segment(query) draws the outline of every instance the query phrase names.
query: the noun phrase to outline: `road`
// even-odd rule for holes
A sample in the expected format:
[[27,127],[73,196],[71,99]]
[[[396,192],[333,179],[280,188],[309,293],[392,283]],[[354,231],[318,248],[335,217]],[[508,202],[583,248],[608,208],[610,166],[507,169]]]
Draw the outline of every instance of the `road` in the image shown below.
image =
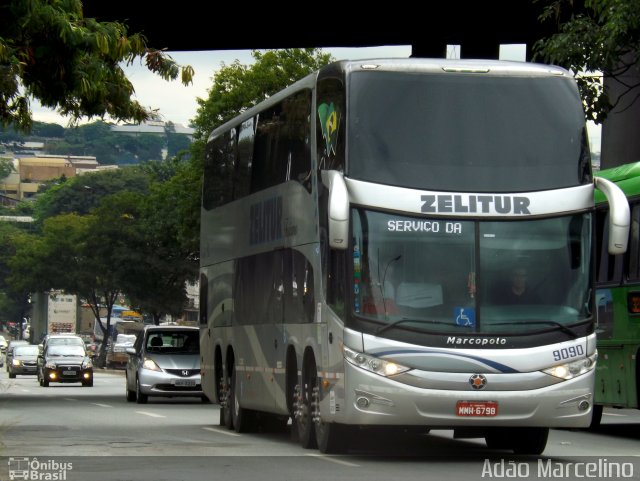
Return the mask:
[[173,399],[152,398],[144,405],[125,402],[124,377],[121,372],[97,372],[93,388],[53,384],[47,388],[40,387],[33,376],[8,379],[3,369],[0,373],[0,480],[22,476],[25,463],[32,466],[42,479],[89,480],[197,480],[201,479],[258,480],[379,480],[400,479],[469,480],[497,477],[510,466],[528,479],[550,478],[578,479],[583,473],[569,462],[590,463],[606,475],[613,469],[627,469],[622,475],[631,474],[631,479],[640,479],[640,412],[632,410],[605,410],[602,428],[595,432],[580,430],[552,430],[546,451],[541,458],[514,457],[502,452],[489,450],[481,439],[453,439],[452,431],[432,431],[429,435],[371,436],[354,441],[348,455],[330,456],[303,449],[285,433],[235,434],[218,425],[219,410],[215,405],[202,403],[199,398]]

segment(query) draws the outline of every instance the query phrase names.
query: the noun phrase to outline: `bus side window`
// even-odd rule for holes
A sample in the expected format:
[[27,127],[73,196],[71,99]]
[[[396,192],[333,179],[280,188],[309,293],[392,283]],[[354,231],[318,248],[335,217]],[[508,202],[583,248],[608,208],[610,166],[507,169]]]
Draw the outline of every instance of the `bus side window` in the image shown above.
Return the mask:
[[234,183],[234,199],[239,199],[249,194],[251,185],[251,173],[253,160],[255,133],[256,118],[254,117],[242,123],[239,129],[238,142],[238,153]]
[[292,180],[300,182],[310,191],[311,187],[310,124],[311,95],[309,91],[302,91],[284,100],[258,115],[256,128],[251,170],[250,192],[253,193]]
[[596,251],[596,263],[597,275],[596,282],[600,284],[609,284],[618,283],[622,280],[624,256],[620,255],[613,256],[608,253],[608,233],[609,213],[605,210],[598,210],[596,213],[596,240],[600,242],[597,246]]
[[631,223],[629,247],[627,252],[628,260],[628,268],[627,278],[630,280],[640,280],[640,204],[634,202],[631,206]]
[[344,86],[342,80],[335,78],[326,78],[318,81],[316,123],[317,123],[316,136],[317,148],[318,170],[332,170],[345,171],[345,129]]

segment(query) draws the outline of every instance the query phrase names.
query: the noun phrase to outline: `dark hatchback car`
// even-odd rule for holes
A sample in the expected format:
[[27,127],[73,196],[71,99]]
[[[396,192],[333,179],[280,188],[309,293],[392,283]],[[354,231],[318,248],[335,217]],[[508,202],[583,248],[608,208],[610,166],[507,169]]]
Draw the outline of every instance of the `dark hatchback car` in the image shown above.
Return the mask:
[[37,374],[40,385],[45,387],[49,386],[49,382],[72,383],[81,382],[83,386],[93,386],[93,367],[91,359],[87,356],[84,345],[70,344],[49,344],[45,349],[43,353],[42,365],[39,366]]
[[37,359],[39,350],[37,345],[17,345],[12,348],[12,358],[10,363],[8,363],[8,374],[9,378],[14,378],[18,375],[37,375]]

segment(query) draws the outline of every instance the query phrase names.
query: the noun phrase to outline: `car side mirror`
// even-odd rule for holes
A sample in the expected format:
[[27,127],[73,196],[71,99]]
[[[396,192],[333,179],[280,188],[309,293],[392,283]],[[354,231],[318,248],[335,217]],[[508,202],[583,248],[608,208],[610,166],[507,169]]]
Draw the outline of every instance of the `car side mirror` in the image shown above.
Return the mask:
[[128,347],[126,349],[125,347],[125,352],[130,355],[135,356],[137,356],[137,351],[134,349],[136,348]]

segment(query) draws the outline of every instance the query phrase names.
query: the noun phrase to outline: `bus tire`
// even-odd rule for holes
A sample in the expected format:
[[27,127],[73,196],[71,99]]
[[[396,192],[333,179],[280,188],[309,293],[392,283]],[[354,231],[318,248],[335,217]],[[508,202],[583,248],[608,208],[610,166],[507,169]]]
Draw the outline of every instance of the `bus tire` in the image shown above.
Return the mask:
[[344,452],[348,445],[348,427],[334,423],[326,423],[322,422],[315,424],[316,440],[320,452],[327,454],[338,454]]
[[509,428],[489,428],[485,433],[485,440],[486,444],[489,449],[510,449],[512,445],[509,434]]
[[602,405],[594,404],[592,410],[592,418],[590,424],[589,429],[596,429],[600,426],[603,412],[603,407]]
[[298,404],[298,414],[295,418],[299,444],[305,449],[315,449],[317,446],[315,431],[315,424],[312,418],[312,403],[313,391],[317,384],[317,371],[315,366],[315,362],[312,360],[304,363],[300,388]]
[[232,374],[230,396],[229,402],[227,409],[231,411],[231,413],[233,428],[237,433],[241,433],[250,432],[255,430],[255,417],[253,412],[241,407],[237,395],[237,377],[235,367],[235,365]]
[[225,427],[230,430],[234,429],[232,416],[231,411],[231,395],[230,382],[225,375],[225,379],[221,383],[221,392],[224,392],[224,402],[220,409],[220,425]]
[[546,447],[549,432],[549,428],[541,428],[516,428],[512,433],[512,448],[514,453],[520,455],[539,455],[543,453]]

